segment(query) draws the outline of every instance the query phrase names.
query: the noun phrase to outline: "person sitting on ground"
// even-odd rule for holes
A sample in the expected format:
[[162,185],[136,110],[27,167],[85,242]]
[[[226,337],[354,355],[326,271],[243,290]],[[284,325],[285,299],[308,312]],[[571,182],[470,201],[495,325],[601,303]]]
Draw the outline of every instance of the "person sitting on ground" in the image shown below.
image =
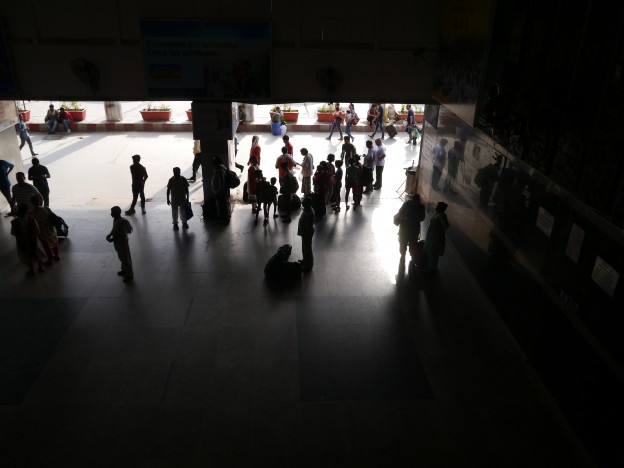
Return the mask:
[[56,133],[56,129],[58,124],[58,119],[59,115],[58,111],[54,109],[54,105],[51,103],[44,119],[44,121],[48,129],[48,134],[52,134]]
[[264,271],[266,278],[272,280],[293,281],[301,278],[301,265],[297,262],[289,262],[288,260],[292,251],[292,245],[286,244],[278,248],[278,251],[270,258],[265,266]]
[[373,125],[377,115],[377,109],[378,105],[376,104],[372,104],[367,114],[367,120],[369,125]]
[[73,121],[73,117],[72,117],[70,112],[66,111],[64,107],[61,107],[58,116],[58,123],[62,124],[64,128],[66,133],[68,134],[71,132],[70,129],[71,124]]

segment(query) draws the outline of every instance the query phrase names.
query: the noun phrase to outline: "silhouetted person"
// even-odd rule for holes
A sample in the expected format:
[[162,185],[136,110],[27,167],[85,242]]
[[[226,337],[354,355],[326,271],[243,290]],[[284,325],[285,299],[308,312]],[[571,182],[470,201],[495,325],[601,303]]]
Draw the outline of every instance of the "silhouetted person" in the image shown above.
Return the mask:
[[188,229],[186,214],[186,209],[189,198],[189,183],[185,178],[181,176],[181,171],[179,167],[173,167],[173,177],[170,178],[167,185],[166,200],[167,198],[167,205],[171,206],[173,226],[173,230],[179,230],[178,221],[178,216],[180,219],[184,229]]
[[6,216],[10,216],[14,212],[11,193],[11,183],[9,177],[10,172],[13,170],[14,166],[13,164],[7,161],[0,159],[0,191],[6,199],[9,206],[9,213],[6,214]]
[[11,234],[15,237],[18,257],[22,263],[26,264],[29,269],[27,275],[34,275],[34,264],[37,263],[40,272],[44,271],[42,262],[43,258],[43,252],[39,249],[37,241],[39,232],[37,223],[34,217],[28,216],[29,207],[24,203],[18,203],[16,210],[16,218],[11,221]]
[[220,157],[214,156],[213,161],[214,169],[211,181],[211,187],[212,191],[215,196],[215,199],[217,211],[217,217],[221,222],[228,223],[230,219],[230,213],[228,205],[229,189],[226,179],[226,169]]
[[106,237],[106,241],[113,243],[115,249],[121,264],[121,270],[116,274],[123,277],[123,282],[127,283],[133,280],[133,270],[131,257],[128,240],[128,234],[133,231],[132,227],[128,220],[121,216],[122,210],[118,205],[111,208],[111,217],[113,217],[113,226],[111,231]]
[[25,176],[23,172],[16,172],[16,179],[17,183],[12,187],[12,207],[17,207],[20,203],[26,204],[29,211],[33,206],[30,198],[34,195],[42,196],[41,195],[37,188],[32,185],[25,182]]
[[310,196],[305,196],[302,202],[302,212],[298,224],[298,228],[297,235],[301,236],[302,240],[302,254],[301,267],[303,272],[308,272],[312,270],[314,264],[314,260],[312,246],[312,241],[315,230],[314,225],[315,214],[312,205],[312,200]]
[[427,268],[433,272],[437,271],[439,257],[443,255],[445,251],[445,233],[449,226],[448,220],[445,212],[448,206],[445,202],[438,202],[435,209],[435,213],[431,219],[425,240],[424,251],[427,261]]
[[447,176],[445,181],[444,192],[448,192],[452,195],[456,195],[457,193],[454,189],[456,182],[457,175],[460,162],[463,160],[463,147],[462,143],[458,140],[456,140],[452,149],[448,151],[448,157]]
[[499,154],[495,156],[495,162],[488,165],[481,169],[482,174],[480,192],[480,204],[485,207],[488,206],[494,187],[499,178],[501,165],[503,156]]
[[34,185],[40,193],[45,207],[49,207],[49,195],[50,191],[47,179],[50,178],[50,174],[48,170],[45,166],[41,165],[38,158],[32,158],[32,162],[33,166],[28,170],[28,180],[32,181]]
[[145,214],[145,199],[144,188],[148,175],[144,166],[139,163],[141,158],[138,154],[132,156],[133,163],[130,167],[130,169],[132,180],[132,189],[133,199],[130,208],[126,211],[126,215],[130,215],[135,213],[135,208],[139,195],[141,200],[141,209],[143,214]]
[[398,213],[401,218],[398,235],[401,259],[403,263],[408,245],[410,248],[410,254],[412,261],[416,261],[416,246],[420,239],[421,222],[425,219],[425,207],[420,201],[420,197],[417,193],[404,202]]

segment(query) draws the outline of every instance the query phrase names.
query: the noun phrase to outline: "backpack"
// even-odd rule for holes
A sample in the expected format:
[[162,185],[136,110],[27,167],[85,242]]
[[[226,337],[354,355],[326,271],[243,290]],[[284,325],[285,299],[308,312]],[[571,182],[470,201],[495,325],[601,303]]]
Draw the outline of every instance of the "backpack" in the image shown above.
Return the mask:
[[236,173],[230,169],[226,168],[225,171],[225,175],[226,185],[231,189],[238,187],[240,184],[240,180]]
[[299,184],[296,177],[289,171],[284,178],[283,185],[284,193],[293,194],[297,193],[299,189]]
[[355,166],[349,166],[346,171],[346,181],[352,183],[354,183],[358,181],[359,177],[359,172],[357,167]]

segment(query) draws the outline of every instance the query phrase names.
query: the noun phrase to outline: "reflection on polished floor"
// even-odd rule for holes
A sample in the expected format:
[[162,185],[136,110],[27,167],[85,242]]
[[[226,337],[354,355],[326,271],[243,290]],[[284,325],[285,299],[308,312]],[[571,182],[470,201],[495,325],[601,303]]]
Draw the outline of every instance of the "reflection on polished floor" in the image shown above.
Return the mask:
[[[441,261],[439,276],[412,275],[399,269],[398,242],[392,216],[400,204],[395,191],[404,177],[402,169],[413,156],[401,141],[388,141],[390,159],[384,189],[365,198],[361,209],[328,215],[316,225],[314,271],[289,289],[280,290],[264,282],[264,262],[284,243],[293,243],[293,260],[301,257],[295,223],[254,224],[249,205],[236,204],[230,226],[221,227],[192,220],[190,231],[173,232],[162,189],[172,165],[180,165],[188,176],[190,145],[182,136],[170,135],[163,139],[119,144],[100,138],[89,146],[90,163],[83,170],[105,170],[119,175],[106,180],[103,197],[86,190],[88,174],[73,186],[58,182],[52,188],[52,205],[70,223],[70,239],[61,243],[62,262],[29,279],[17,261],[7,219],[0,220],[0,347],[0,452],[3,466],[394,466],[506,466],[591,466],[586,454],[549,399],[502,324],[451,248]],[[136,282],[126,286],[115,273],[119,265],[111,245],[103,239],[110,229],[109,205],[128,202],[127,160],[135,151],[144,154],[150,175],[148,213],[131,217],[135,232],[130,236]],[[64,152],[58,141],[41,142],[42,162],[57,180],[70,177],[65,168],[80,165],[79,155]],[[318,159],[332,149],[322,135],[294,135],[295,152],[305,145]],[[280,145],[276,138],[262,134],[263,167],[271,167]],[[247,153],[251,135],[241,137],[240,154]],[[155,153],[169,151],[169,160],[156,159]],[[192,199],[201,201],[201,190]]]

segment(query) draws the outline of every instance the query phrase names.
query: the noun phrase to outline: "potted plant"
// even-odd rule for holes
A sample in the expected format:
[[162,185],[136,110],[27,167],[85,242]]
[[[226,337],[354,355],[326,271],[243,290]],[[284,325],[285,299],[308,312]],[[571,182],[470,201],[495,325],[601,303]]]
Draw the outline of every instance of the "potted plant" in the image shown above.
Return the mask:
[[[321,106],[317,109],[317,120],[320,122],[333,122],[334,119],[333,114],[335,107],[332,103],[328,103]],[[340,112],[342,113],[344,120],[344,112]]]
[[146,108],[140,111],[143,120],[148,121],[166,121],[170,120],[171,116],[171,107],[165,104],[155,105],[151,103],[148,103]]
[[397,120],[407,120],[408,110],[406,106],[408,105],[404,104],[401,104],[401,108],[400,109],[397,113]]
[[187,111],[186,109],[187,120],[192,121],[192,109],[188,109]]
[[[284,104],[281,108],[282,113],[283,117],[286,122],[297,122],[298,120],[299,112],[288,104]],[[277,106],[273,106],[270,112],[271,117],[275,111]]]
[[78,101],[69,101],[67,102],[62,102],[58,108],[62,107],[70,113],[73,121],[78,122],[82,121],[86,119],[86,111]]
[[424,112],[425,106],[421,104],[418,104],[413,106],[413,108],[415,116],[415,122],[418,123],[423,123],[424,119]]
[[18,114],[23,116],[23,120],[24,122],[28,122],[30,119],[30,110],[26,109],[26,106],[24,101],[22,101],[22,105],[20,106],[16,101],[15,103],[17,110]]

